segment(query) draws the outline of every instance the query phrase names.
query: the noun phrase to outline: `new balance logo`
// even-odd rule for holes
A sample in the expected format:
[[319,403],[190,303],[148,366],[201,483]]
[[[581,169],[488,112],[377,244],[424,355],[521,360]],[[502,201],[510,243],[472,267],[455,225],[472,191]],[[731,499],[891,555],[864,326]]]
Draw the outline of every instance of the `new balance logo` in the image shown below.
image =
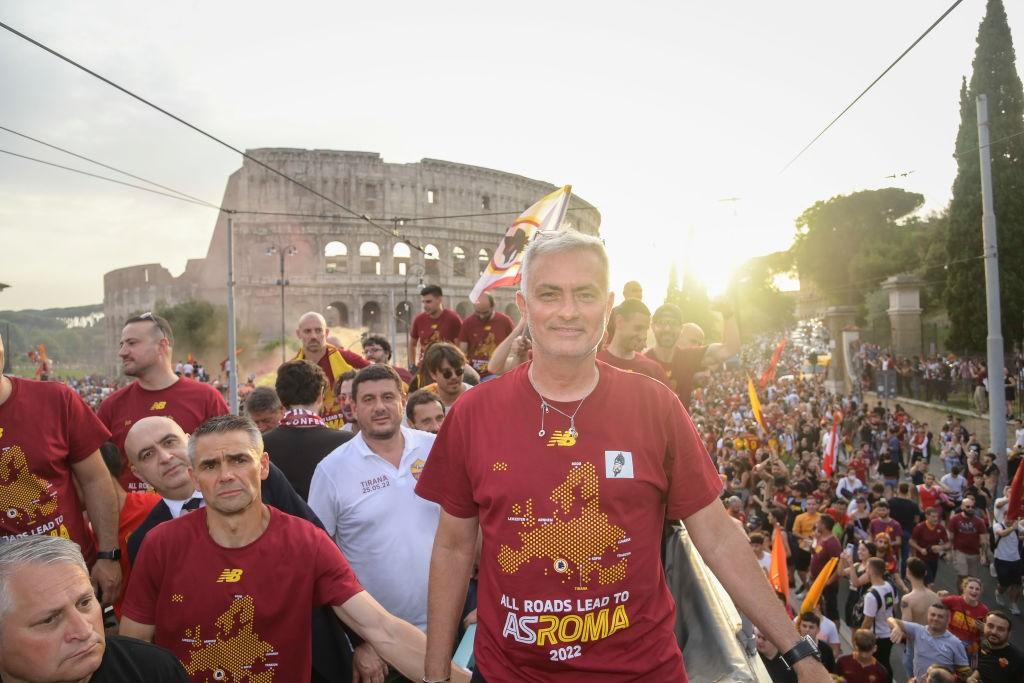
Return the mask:
[[224,569],[217,580],[218,583],[228,582],[226,583],[235,583],[241,580],[243,573],[243,569]]
[[164,410],[166,407],[166,401],[156,401],[151,405],[150,409],[151,411],[158,410]]
[[552,435],[547,444],[548,447],[570,447],[576,445],[576,437],[571,432],[557,430],[552,432]]

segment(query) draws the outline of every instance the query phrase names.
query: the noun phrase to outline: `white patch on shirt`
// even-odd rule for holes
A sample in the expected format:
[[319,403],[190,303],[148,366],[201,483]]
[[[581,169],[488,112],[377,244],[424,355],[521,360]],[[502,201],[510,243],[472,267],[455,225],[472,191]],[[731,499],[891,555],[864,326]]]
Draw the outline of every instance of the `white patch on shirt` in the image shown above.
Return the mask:
[[633,462],[631,452],[623,451],[605,451],[606,478],[613,479],[630,479],[634,478]]

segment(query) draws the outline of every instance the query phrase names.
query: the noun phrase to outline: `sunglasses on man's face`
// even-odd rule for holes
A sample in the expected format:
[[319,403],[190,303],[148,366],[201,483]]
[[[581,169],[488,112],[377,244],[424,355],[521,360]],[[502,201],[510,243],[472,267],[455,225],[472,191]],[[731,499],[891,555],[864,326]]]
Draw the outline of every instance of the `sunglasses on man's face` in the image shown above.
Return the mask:
[[450,368],[445,368],[439,371],[445,380],[450,379],[454,376],[459,376],[461,377],[464,373],[464,367],[459,367],[454,369]]

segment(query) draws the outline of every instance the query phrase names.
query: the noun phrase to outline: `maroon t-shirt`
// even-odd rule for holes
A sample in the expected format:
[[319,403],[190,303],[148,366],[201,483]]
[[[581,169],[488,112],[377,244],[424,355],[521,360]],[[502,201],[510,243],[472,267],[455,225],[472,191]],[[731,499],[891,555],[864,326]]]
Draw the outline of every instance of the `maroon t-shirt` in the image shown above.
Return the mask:
[[138,623],[155,626],[154,643],[174,652],[194,681],[239,680],[310,681],[311,672],[311,609],[321,605],[341,605],[363,590],[342,553],[326,533],[309,522],[270,507],[271,518],[265,532],[247,547],[224,548],[214,542],[207,529],[205,508],[161,524],[148,533],[132,572],[122,613]]
[[443,309],[437,318],[432,318],[423,311],[415,317],[410,332],[410,338],[419,340],[419,347],[417,365],[421,361],[427,348],[434,343],[439,342],[457,343],[462,324],[461,318],[453,311],[449,309]]
[[188,434],[210,417],[228,414],[228,407],[220,392],[210,385],[182,377],[165,389],[153,391],[142,388],[137,382],[133,382],[107,397],[100,406],[97,414],[112,434],[112,440],[121,451],[123,467],[119,480],[127,491],[143,490],[147,488],[131,471],[124,449],[125,438],[132,425],[144,417],[160,415],[171,418]]
[[984,520],[978,515],[970,517],[958,512],[949,519],[948,525],[953,549],[968,554],[976,555],[980,553],[981,535],[987,533],[987,526]]
[[948,534],[946,528],[940,523],[933,527],[929,527],[926,522],[920,522],[914,528],[911,535],[911,539],[919,546],[929,550],[923,554],[915,550],[915,555],[922,559],[930,561],[934,561],[938,559],[939,555],[930,551],[931,546],[945,544],[948,540]]
[[877,659],[873,659],[873,663],[864,667],[852,653],[839,657],[836,661],[836,673],[844,678],[845,683],[887,683],[893,679],[888,671]]
[[[676,396],[664,385],[640,374],[623,372],[598,361],[599,383],[576,415],[577,436],[568,433],[569,420],[549,410],[540,429],[540,398],[528,378],[528,362],[462,395],[446,418],[417,485],[416,494],[440,504],[449,514],[465,518],[479,516],[483,540],[479,569],[478,629],[474,649],[479,669],[489,683],[634,680],[686,681],[683,663],[674,634],[675,606],[664,579],[661,556],[663,520],[685,518],[715,501],[723,487],[712,462]],[[579,403],[555,403],[556,407],[571,415]]]
[[468,347],[467,356],[470,362],[482,377],[489,375],[487,364],[492,353],[499,344],[509,336],[515,326],[511,318],[501,312],[494,312],[489,320],[484,322],[476,314],[472,314],[464,320],[458,338],[458,342],[466,342]]
[[9,537],[43,534],[68,538],[80,546],[87,563],[95,561],[96,545],[82,515],[80,501],[73,483],[71,465],[87,458],[110,438],[110,434],[93,412],[72,389],[62,383],[37,381],[11,377],[12,392],[0,408],[0,536]]
[[667,384],[667,377],[661,366],[657,362],[653,361],[642,354],[636,353],[632,359],[623,359],[613,355],[606,347],[597,353],[597,359],[612,366],[628,372],[632,372],[646,375],[663,383]]
[[840,557],[842,550],[839,540],[835,536],[830,534],[822,541],[817,541],[813,549],[809,569],[810,578],[813,581],[822,570],[830,559]]
[[869,525],[869,529],[872,539],[880,533],[885,532],[891,541],[895,541],[902,538],[903,531],[901,525],[896,520],[891,518],[886,521],[877,518],[872,520]]
[[676,347],[671,362],[667,363],[660,361],[652,348],[645,352],[645,356],[654,361],[662,368],[667,377],[668,384],[677,394],[685,407],[689,407],[691,396],[695,385],[694,376],[702,369],[704,356],[709,346],[700,346],[682,349]]

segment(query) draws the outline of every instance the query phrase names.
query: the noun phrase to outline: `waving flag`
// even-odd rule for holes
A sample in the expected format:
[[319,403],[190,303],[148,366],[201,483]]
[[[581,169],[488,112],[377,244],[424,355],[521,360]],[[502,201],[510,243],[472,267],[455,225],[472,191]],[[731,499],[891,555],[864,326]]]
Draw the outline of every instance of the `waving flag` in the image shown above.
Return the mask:
[[748,395],[753,414],[761,429],[767,432],[767,428],[763,418],[761,404],[753,381],[748,372]]
[[481,295],[489,290],[499,287],[516,285],[520,280],[520,268],[526,247],[539,231],[556,230],[560,228],[568,208],[572,186],[566,185],[542,198],[517,217],[500,241],[490,261],[469,296],[470,300],[475,303]]
[[786,551],[782,536],[782,528],[775,528],[773,535],[773,540],[771,554],[771,560],[769,572],[769,580],[775,590],[784,594],[788,605],[790,597],[790,593]]
[[787,343],[787,338],[783,337],[776,347],[771,358],[770,364],[759,380],[759,387],[763,390],[770,382],[774,381],[776,373],[777,366],[781,358],[782,353]]
[[837,467],[838,444],[840,436],[839,429],[839,425],[842,418],[842,413],[838,410],[834,412],[832,429],[830,435],[828,446],[826,450],[822,467],[825,474],[826,478],[831,478]]
[[839,558],[833,557],[827,562],[813,582],[807,593],[799,611],[800,615],[806,612],[813,612],[815,606],[820,599],[824,589],[837,566]]

